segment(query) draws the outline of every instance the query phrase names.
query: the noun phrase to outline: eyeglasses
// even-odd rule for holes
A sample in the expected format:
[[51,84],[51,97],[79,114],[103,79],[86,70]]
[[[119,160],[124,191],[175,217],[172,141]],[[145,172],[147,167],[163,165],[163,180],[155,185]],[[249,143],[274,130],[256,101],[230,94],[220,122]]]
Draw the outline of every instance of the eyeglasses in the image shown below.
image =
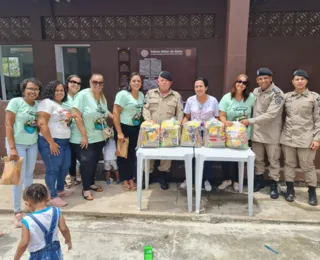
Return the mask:
[[33,92],[39,93],[41,91],[39,89],[31,88],[27,88],[25,89]]
[[76,85],[79,86],[83,85],[81,84],[83,83],[75,81],[71,80],[68,82]]
[[101,82],[97,81],[92,81],[92,84],[95,85],[103,86],[104,82],[102,80]]
[[247,81],[243,81],[239,80],[238,82],[237,80],[237,83],[242,84],[245,86],[247,86],[248,82]]

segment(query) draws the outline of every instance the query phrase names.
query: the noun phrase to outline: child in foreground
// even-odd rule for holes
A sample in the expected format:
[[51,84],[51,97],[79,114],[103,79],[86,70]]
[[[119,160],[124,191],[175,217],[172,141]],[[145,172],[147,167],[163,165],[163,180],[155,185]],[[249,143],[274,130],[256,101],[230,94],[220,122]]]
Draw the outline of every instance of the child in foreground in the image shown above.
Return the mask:
[[48,192],[45,186],[41,184],[33,184],[24,190],[23,198],[26,206],[32,213],[23,218],[22,223],[22,236],[15,255],[14,260],[19,260],[26,250],[27,248],[30,253],[30,260],[39,260],[43,259],[58,260],[63,259],[60,244],[58,237],[58,227],[64,238],[69,250],[71,250],[72,246],[70,232],[59,209],[55,207],[47,206],[49,199]]

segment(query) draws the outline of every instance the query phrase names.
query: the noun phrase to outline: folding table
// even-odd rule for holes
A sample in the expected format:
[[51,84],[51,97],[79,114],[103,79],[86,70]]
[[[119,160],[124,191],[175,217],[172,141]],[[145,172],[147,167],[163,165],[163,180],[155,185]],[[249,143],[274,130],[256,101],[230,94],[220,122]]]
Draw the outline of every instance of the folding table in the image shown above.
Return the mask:
[[247,162],[247,168],[248,190],[248,212],[251,217],[253,213],[253,192],[254,170],[254,165],[255,155],[251,149],[245,150],[240,150],[225,148],[207,148],[203,147],[201,148],[195,148],[196,168],[196,212],[200,214],[201,193],[201,189],[203,174],[204,161],[223,161],[238,162],[239,186],[239,192],[243,193],[244,167],[244,163]]
[[142,190],[143,165],[144,162],[145,170],[145,188],[148,189],[149,183],[149,176],[150,160],[184,160],[185,164],[186,179],[187,185],[188,210],[190,213],[192,210],[192,159],[194,156],[194,148],[190,147],[172,147],[168,148],[139,148],[136,153],[137,159],[137,192],[138,206],[138,210],[141,210]]

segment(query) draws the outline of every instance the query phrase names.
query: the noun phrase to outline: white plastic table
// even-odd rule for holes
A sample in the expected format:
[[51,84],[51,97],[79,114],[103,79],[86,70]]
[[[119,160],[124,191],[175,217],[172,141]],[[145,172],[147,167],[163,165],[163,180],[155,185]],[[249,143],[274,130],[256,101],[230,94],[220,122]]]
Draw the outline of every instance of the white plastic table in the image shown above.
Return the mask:
[[171,147],[169,148],[139,148],[136,153],[137,159],[137,192],[138,206],[138,210],[141,210],[142,190],[143,165],[144,162],[145,170],[145,188],[148,189],[149,184],[149,180],[150,160],[184,160],[185,164],[186,179],[187,185],[188,212],[192,212],[192,159],[194,156],[194,148],[190,147]]
[[247,162],[247,168],[248,190],[248,212],[249,216],[253,216],[253,192],[254,170],[254,165],[255,155],[251,149],[245,150],[240,150],[225,148],[207,148],[203,147],[201,148],[195,148],[196,168],[196,212],[200,214],[201,193],[201,189],[203,174],[204,161],[223,161],[238,162],[239,186],[239,192],[243,193],[244,167],[244,163]]

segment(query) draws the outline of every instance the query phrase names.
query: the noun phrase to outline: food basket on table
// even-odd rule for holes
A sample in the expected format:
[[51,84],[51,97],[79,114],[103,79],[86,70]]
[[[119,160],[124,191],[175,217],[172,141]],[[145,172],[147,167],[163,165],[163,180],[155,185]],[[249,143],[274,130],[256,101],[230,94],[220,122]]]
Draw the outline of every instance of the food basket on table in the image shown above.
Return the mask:
[[226,145],[228,148],[241,149],[247,149],[249,148],[247,134],[246,130],[247,130],[246,126],[237,121],[233,122],[232,121],[232,126],[226,127]]
[[171,120],[165,120],[161,123],[161,127],[160,136],[161,147],[175,147],[179,146],[180,136],[180,122],[174,119],[169,119]]
[[210,120],[205,122],[204,129],[205,129],[204,134],[204,146],[210,148],[224,148],[226,139],[225,138],[225,134],[224,123],[214,118]]
[[160,147],[160,125],[156,123],[153,121],[144,121],[141,125],[140,130],[138,144],[139,147]]
[[182,146],[189,147],[201,147],[202,142],[201,133],[201,122],[199,121],[193,120],[195,121],[189,121],[183,124],[182,132],[181,137],[181,141],[180,145]]

